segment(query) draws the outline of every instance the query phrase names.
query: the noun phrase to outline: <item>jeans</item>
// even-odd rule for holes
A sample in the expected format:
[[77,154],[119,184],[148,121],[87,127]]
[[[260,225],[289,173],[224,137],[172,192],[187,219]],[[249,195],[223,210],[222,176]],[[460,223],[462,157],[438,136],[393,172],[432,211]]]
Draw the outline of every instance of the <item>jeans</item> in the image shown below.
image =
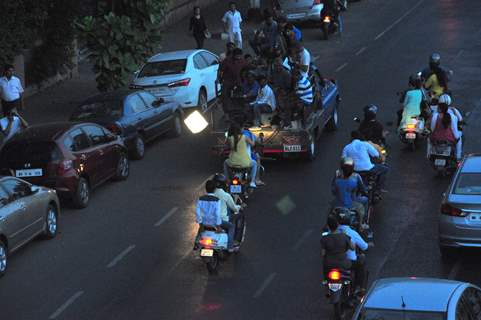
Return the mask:
[[[255,185],[257,170],[257,163],[256,161],[251,159],[251,169],[250,173],[251,183],[253,185]],[[230,176],[229,171],[230,173],[229,167],[228,160],[227,158],[224,162],[224,174],[227,178],[228,177]]]
[[255,118],[255,124],[258,125],[260,124],[261,116],[262,113],[272,113],[273,111],[271,106],[267,104],[259,104],[255,103],[252,107],[253,107]]
[[232,223],[228,221],[223,220],[221,226],[223,229],[227,231],[228,237],[228,247],[229,249],[232,248],[235,231],[235,225]]
[[380,188],[385,188],[385,184],[386,176],[389,171],[389,167],[387,165],[383,164],[375,164],[373,168],[369,171],[372,173],[374,173],[377,177],[377,181],[379,189]]

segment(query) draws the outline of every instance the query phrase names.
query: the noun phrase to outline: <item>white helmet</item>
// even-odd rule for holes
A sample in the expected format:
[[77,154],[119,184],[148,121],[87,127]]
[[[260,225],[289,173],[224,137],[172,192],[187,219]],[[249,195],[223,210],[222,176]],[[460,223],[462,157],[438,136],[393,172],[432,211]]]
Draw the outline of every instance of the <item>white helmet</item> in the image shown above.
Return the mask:
[[448,105],[449,106],[451,105],[452,101],[451,97],[449,96],[451,95],[446,94],[442,94],[439,98],[439,100],[438,98],[439,103],[444,103]]

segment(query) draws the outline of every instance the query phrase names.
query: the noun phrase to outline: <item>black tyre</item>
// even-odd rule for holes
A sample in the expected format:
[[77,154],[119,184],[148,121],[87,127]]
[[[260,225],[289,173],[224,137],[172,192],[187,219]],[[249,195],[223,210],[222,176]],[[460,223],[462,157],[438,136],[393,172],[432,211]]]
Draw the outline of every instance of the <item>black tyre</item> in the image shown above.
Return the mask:
[[323,40],[328,40],[329,36],[329,24],[323,22],[322,25],[323,36]]
[[5,272],[6,274],[8,263],[7,265],[8,259],[8,251],[6,245],[0,239],[0,277],[4,276]]
[[219,264],[219,260],[218,256],[216,252],[214,252],[214,254],[212,258],[206,263],[207,271],[208,269],[209,274],[216,274],[218,269]]
[[440,246],[440,248],[441,258],[443,262],[451,262],[455,260],[456,258],[456,250],[453,248]]
[[142,159],[144,157],[145,153],[145,141],[144,137],[140,134],[138,134],[135,139],[134,142],[133,148],[131,152],[132,156],[133,159],[138,160]]
[[114,177],[114,180],[119,181],[125,180],[128,178],[130,171],[130,164],[127,156],[125,153],[121,153],[117,164],[116,173]]
[[172,129],[169,132],[168,136],[171,138],[179,137],[182,133],[182,121],[181,117],[179,113],[175,113],[174,116],[172,125]]
[[90,187],[88,182],[85,178],[81,177],[80,177],[78,182],[77,189],[72,199],[74,206],[79,209],[86,208],[88,205],[90,198]]
[[204,89],[202,89],[199,91],[198,102],[198,107],[200,110],[201,111],[206,111],[208,107],[208,104],[207,97],[206,93]]
[[52,204],[50,204],[47,209],[45,221],[45,229],[43,235],[44,239],[51,239],[55,238],[58,232],[58,210],[56,206]]
[[336,106],[330,119],[327,123],[326,126],[326,130],[329,131],[334,131],[338,129],[339,125],[338,113],[338,109],[337,106]]

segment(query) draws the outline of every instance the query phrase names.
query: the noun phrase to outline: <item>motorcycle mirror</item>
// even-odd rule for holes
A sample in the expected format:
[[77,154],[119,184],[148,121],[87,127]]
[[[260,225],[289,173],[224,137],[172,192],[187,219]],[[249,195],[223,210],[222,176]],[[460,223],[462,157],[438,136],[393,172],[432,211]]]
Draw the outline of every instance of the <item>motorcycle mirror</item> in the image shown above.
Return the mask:
[[360,123],[361,121],[362,120],[358,117],[354,117],[353,120],[354,121]]

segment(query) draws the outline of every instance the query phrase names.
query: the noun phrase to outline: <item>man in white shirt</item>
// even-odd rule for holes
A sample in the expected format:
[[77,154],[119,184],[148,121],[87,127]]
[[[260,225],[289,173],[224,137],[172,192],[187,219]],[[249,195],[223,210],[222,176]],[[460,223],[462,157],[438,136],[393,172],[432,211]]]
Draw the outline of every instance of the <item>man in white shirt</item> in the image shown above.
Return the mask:
[[311,56],[309,52],[302,44],[298,43],[296,47],[298,56],[299,66],[300,69],[303,76],[308,76],[311,60]]
[[5,117],[9,110],[20,109],[23,107],[22,95],[24,90],[21,84],[20,79],[14,76],[14,67],[11,65],[6,65],[4,68],[4,76],[0,78],[0,95],[2,102],[2,110]]
[[389,169],[386,165],[380,164],[373,164],[370,157],[378,158],[382,155],[369,143],[361,140],[362,136],[359,131],[352,131],[351,136],[352,140],[351,143],[345,146],[342,152],[342,158],[348,157],[354,159],[354,170],[357,172],[369,172],[375,174],[378,178],[378,185],[381,190],[384,191],[385,183],[385,179]]
[[24,129],[28,127],[28,123],[21,117],[17,113],[12,110],[9,110],[4,118],[0,118],[0,129],[3,134],[3,143],[4,143],[11,138],[16,134],[20,132]]
[[231,1],[230,5],[230,10],[225,13],[222,19],[224,23],[224,30],[228,33],[229,37],[229,41],[235,43],[237,47],[242,49],[242,37],[241,28],[242,18],[240,12],[236,10],[236,3]]
[[276,108],[276,102],[275,95],[271,87],[268,85],[266,76],[262,74],[259,78],[259,82],[260,86],[259,92],[255,101],[251,103],[254,113],[255,117],[254,124],[256,126],[262,125],[260,121],[262,113],[272,113]]

